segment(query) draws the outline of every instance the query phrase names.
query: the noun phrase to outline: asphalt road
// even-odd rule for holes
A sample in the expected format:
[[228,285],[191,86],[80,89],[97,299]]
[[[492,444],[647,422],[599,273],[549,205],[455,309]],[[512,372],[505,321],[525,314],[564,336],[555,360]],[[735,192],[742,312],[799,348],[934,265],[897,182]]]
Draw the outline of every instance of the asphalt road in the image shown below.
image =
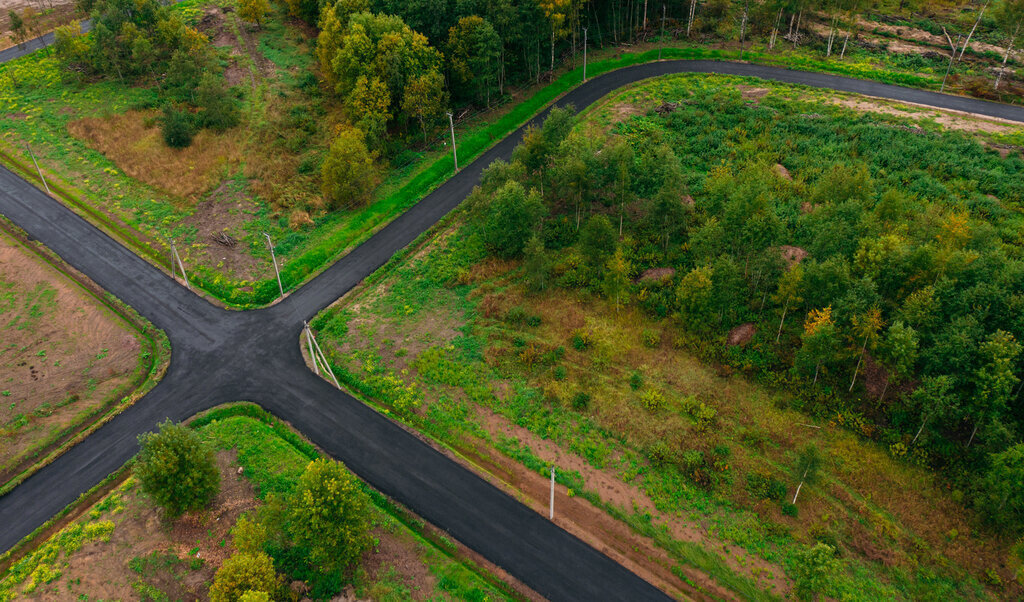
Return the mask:
[[[165,417],[178,422],[204,409],[235,400],[251,400],[290,423],[359,476],[552,600],[630,600],[665,599],[664,594],[594,549],[441,454],[393,422],[311,373],[306,367],[298,344],[302,323],[336,300],[458,205],[478,181],[483,168],[498,158],[508,158],[524,132],[521,127],[364,243],[280,303],[264,309],[242,312],[219,309],[198,297],[45,194],[7,170],[0,168],[0,212],[167,333],[172,345],[171,363],[165,378],[141,400],[0,499],[0,550],[6,550],[137,453],[136,435],[152,430]],[[747,75],[984,114],[1024,122],[1024,108],[840,77],[737,63],[702,61],[665,61],[626,68],[594,78],[567,94],[557,104],[583,108],[620,86],[653,76],[683,72],[711,72]]]

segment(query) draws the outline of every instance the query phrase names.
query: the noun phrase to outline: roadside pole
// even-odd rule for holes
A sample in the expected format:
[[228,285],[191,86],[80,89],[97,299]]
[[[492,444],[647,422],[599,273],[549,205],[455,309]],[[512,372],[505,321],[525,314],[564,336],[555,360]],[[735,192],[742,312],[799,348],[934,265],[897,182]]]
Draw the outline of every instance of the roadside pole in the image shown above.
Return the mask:
[[44,185],[47,194],[52,196],[52,194],[45,179],[42,174],[33,152],[29,144],[26,142],[26,148],[29,152],[35,166],[40,179]]
[[269,234],[263,233],[266,238],[269,250],[270,250],[275,271],[277,277],[277,281],[279,285],[280,296],[283,300],[283,288],[280,274],[277,262],[273,244]]
[[661,38],[659,41],[659,51],[658,60],[660,61],[662,57],[662,49],[664,45],[664,36],[665,24],[666,10],[666,6],[663,2],[663,14],[661,26]]
[[453,113],[449,111],[447,115],[449,119],[451,135],[453,156],[454,164],[454,170],[457,174],[459,170],[458,164],[454,130],[453,117]]
[[185,269],[181,260],[180,256],[176,250],[176,247],[173,241],[171,242],[172,254],[176,260],[179,268],[182,274],[187,288],[191,291],[191,287]]
[[551,472],[550,491],[549,514],[549,520],[553,520],[554,505],[555,485],[555,469],[552,465]]
[[586,82],[587,78],[586,74],[587,64],[587,34],[588,28],[584,27],[583,29],[584,37],[583,51],[584,51],[583,76],[583,82]]

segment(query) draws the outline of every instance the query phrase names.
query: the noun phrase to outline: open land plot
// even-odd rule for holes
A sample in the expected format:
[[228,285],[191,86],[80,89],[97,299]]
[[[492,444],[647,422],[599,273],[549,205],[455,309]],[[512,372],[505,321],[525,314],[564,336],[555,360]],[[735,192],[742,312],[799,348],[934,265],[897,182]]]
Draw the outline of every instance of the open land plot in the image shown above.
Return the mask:
[[0,403],[0,472],[6,481],[41,459],[50,448],[123,402],[151,376],[161,354],[153,349],[155,342],[142,330],[146,323],[134,316],[129,319],[113,310],[66,271],[71,269],[41,254],[0,230]]
[[[764,273],[841,261],[832,243],[857,251],[857,229],[812,236],[813,228],[850,223],[830,209],[843,192],[828,175],[856,163],[868,189],[886,189],[879,181],[891,177],[927,206],[930,221],[952,211],[980,232],[991,228],[1015,244],[1020,223],[1021,127],[987,120],[736,78],[670,75],[612,94],[585,115],[563,148],[585,158],[623,138],[635,148],[638,165],[649,143],[662,163],[671,161],[661,144],[671,147],[685,183],[669,196],[649,184],[620,205],[612,184],[595,183],[583,201],[556,177],[542,181],[547,212],[540,235],[547,253],[524,260],[495,258],[488,248],[488,205],[514,193],[497,184],[505,174],[532,184],[515,166],[495,168],[458,218],[312,321],[327,356],[345,385],[450,448],[464,461],[544,511],[548,469],[556,466],[563,524],[670,593],[692,584],[716,596],[746,598],[784,596],[806,587],[799,559],[817,543],[835,551],[837,568],[816,586],[825,594],[853,599],[999,598],[1019,592],[1020,559],[1013,538],[994,531],[965,506],[963,486],[935,473],[949,433],[938,428],[917,440],[910,385],[899,381],[868,356],[869,367],[851,384],[861,341],[808,372],[789,367],[803,340],[805,313],[819,304],[818,296],[796,315]],[[749,190],[783,222],[802,225],[770,241],[776,269],[718,258],[741,244],[741,236],[721,230],[719,197],[737,189]],[[604,276],[587,276],[586,241],[577,240],[576,215],[607,218],[613,236],[603,254]],[[677,305],[705,274],[714,292],[717,273],[733,274],[743,292],[698,306]],[[794,497],[800,481],[792,468],[810,443],[821,451],[823,478]],[[646,194],[681,205],[679,228],[664,237],[667,220]],[[627,258],[623,285],[614,287],[615,247]],[[955,149],[960,164],[951,175],[940,156]],[[595,159],[586,177],[598,181],[604,165]],[[838,313],[849,298],[838,298],[833,309]],[[632,182],[647,183],[644,168]],[[626,235],[616,236],[621,215]],[[618,533],[610,522],[631,527]]]
[[[89,507],[77,509],[79,516],[0,573],[0,600],[21,599],[207,599],[209,588],[220,565],[235,552],[232,530],[241,516],[254,517],[267,502],[267,495],[288,493],[310,461],[310,446],[299,448],[280,436],[274,420],[231,415],[221,411],[218,419],[205,422],[197,432],[215,448],[221,480],[221,490],[209,508],[167,521],[130,474],[118,479],[111,491]],[[373,544],[344,583],[335,586],[346,599],[403,600],[529,599],[531,593],[518,594],[464,554],[458,547],[378,494],[369,509]],[[330,597],[340,592],[312,591],[302,579],[283,583],[281,594],[294,599]]]

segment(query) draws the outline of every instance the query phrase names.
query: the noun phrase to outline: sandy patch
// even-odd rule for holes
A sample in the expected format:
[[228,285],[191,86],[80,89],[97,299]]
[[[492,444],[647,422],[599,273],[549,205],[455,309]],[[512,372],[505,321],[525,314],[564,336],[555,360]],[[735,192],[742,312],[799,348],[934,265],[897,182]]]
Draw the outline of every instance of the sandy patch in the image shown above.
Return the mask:
[[930,119],[947,129],[960,131],[990,133],[1009,133],[1021,130],[1024,126],[1017,122],[960,111],[950,110],[938,110],[911,103],[900,103],[908,107],[922,107],[924,111],[910,111],[902,109],[888,101],[866,97],[849,97],[834,96],[824,99],[827,103],[859,111],[891,115],[917,120]]
[[[189,249],[189,260],[198,262],[242,280],[256,280],[273,276],[273,271],[269,261],[258,259],[248,252],[248,245],[240,241],[247,235],[243,227],[258,209],[258,205],[242,190],[231,190],[228,183],[224,183],[198,203],[193,214],[181,220],[180,224],[194,226],[198,231],[197,242],[205,246],[200,251]],[[278,257],[279,266],[283,266],[283,259]]]

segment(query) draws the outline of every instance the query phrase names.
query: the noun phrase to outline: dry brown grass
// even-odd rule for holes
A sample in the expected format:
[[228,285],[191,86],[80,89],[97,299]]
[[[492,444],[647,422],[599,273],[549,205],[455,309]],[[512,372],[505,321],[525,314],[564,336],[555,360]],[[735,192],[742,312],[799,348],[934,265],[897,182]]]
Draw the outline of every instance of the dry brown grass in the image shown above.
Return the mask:
[[215,134],[208,130],[202,130],[195,137],[191,146],[184,149],[173,149],[165,146],[155,119],[157,111],[129,111],[125,113],[103,117],[81,119],[68,124],[69,133],[109,158],[127,175],[176,197],[192,200],[215,187],[228,172],[240,164],[242,156],[241,129],[237,128],[222,134]]

